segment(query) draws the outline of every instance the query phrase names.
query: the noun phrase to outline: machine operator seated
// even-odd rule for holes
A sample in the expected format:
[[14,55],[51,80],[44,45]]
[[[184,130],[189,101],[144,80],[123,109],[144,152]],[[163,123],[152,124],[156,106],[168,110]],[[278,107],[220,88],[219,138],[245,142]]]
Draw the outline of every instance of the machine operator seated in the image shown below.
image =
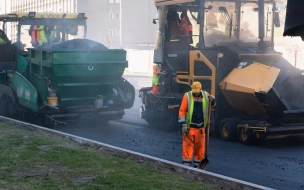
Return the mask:
[[31,37],[31,42],[33,47],[39,47],[47,45],[51,45],[59,42],[60,40],[60,29],[56,26],[35,25],[34,25],[31,25],[30,29],[29,30],[29,34]]
[[4,45],[10,43],[10,42],[3,30],[0,29],[0,45]]

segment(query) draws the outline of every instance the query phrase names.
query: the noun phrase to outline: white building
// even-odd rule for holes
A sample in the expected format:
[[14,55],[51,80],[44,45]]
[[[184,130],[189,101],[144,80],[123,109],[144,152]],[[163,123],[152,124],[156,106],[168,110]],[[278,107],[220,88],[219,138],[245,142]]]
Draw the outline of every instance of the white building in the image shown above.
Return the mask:
[[[72,13],[76,13],[77,11],[77,0],[0,0],[0,14],[19,12],[50,12]],[[17,40],[17,34],[16,36],[17,29],[17,25],[15,24],[7,24],[6,29],[5,31],[8,37],[12,42],[16,42]],[[21,39],[24,38],[28,38],[28,31],[29,27],[23,27],[22,30],[22,34]],[[0,25],[1,29],[3,25]],[[24,43],[28,44],[27,42]]]
[[[10,12],[10,6],[11,0],[0,0],[0,14],[6,14],[4,13]],[[0,28],[3,29],[3,23],[0,22]],[[3,32],[7,33],[8,32],[7,29]]]
[[9,0],[11,1],[10,12],[28,12],[32,11],[39,12],[56,12],[73,13],[77,11],[77,0]]

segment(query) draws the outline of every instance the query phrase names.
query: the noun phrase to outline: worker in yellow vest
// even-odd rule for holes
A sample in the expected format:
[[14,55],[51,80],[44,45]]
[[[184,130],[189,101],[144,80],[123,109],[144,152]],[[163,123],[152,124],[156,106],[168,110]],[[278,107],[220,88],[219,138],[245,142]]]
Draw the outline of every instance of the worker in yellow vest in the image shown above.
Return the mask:
[[40,35],[39,46],[41,46],[47,43],[48,43],[47,37],[46,34],[47,27],[43,26],[45,25],[40,25],[39,27]]
[[155,64],[154,66],[153,64],[153,69],[152,84],[152,89],[151,93],[154,94],[158,94],[159,92],[159,85],[158,87],[159,82],[159,78],[158,74],[160,71],[160,66],[159,66]]
[[32,25],[29,31],[30,36],[31,34],[32,39],[32,43],[34,47],[38,45],[39,46],[43,46],[43,45],[56,43],[60,41],[60,34],[58,29],[57,31],[57,26],[52,27],[41,25],[38,28],[37,25]]
[[6,44],[10,41],[9,40],[6,35],[3,31],[3,30],[0,29],[0,44]]
[[[202,86],[201,83],[196,81],[191,86],[192,90],[184,95],[180,108],[179,113],[179,124],[182,129],[183,138],[182,153],[182,163],[185,165],[190,166],[192,162],[194,155],[194,166],[196,169],[204,158],[205,150],[205,129],[208,123],[208,119],[209,106],[210,106],[214,109],[216,105],[215,97],[207,92],[202,90]],[[208,104],[210,100],[211,105]]]
[[58,43],[60,40],[60,32],[57,26],[54,26],[51,28],[49,40],[51,44]]

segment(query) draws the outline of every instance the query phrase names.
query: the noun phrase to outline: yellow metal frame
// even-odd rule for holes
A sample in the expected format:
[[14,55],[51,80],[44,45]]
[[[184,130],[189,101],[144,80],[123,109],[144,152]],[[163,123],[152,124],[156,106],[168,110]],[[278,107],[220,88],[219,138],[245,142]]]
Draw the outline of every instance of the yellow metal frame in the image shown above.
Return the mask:
[[171,5],[185,3],[193,2],[196,0],[154,0],[155,7],[156,6],[160,6]]
[[250,126],[247,124],[240,124],[236,127],[241,128],[245,128],[245,130],[252,129],[253,129],[254,132],[267,132],[267,127],[260,127]]
[[[35,15],[35,17],[28,17],[29,12],[15,12],[17,13],[12,13],[0,15],[0,19],[3,20],[3,19],[16,18],[25,18],[23,17],[29,18],[33,18],[38,19],[36,18],[47,19],[62,19],[63,15],[66,14],[65,19],[77,19],[78,17],[78,13],[56,13],[42,12],[37,12]],[[88,19],[88,15],[86,14],[85,13],[84,18]]]
[[[211,81],[211,94],[214,94],[215,96],[216,77],[216,69],[214,65],[203,55],[201,51],[197,50],[191,50],[189,54],[189,74],[187,75],[179,75],[179,73],[176,77],[176,83],[188,85],[190,86],[194,81],[200,80],[204,80]],[[203,62],[211,69],[212,73],[212,75],[210,76],[195,76],[194,71],[195,61],[199,61]],[[181,81],[183,80],[188,80],[187,82]]]

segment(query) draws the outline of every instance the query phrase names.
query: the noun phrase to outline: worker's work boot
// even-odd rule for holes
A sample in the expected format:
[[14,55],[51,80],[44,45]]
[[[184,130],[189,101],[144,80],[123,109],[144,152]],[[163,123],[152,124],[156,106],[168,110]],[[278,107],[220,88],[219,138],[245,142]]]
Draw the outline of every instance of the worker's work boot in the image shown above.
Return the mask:
[[185,162],[181,163],[186,166],[191,166],[191,163]]
[[195,162],[193,167],[196,168],[200,167],[198,166],[200,165],[196,163]]

